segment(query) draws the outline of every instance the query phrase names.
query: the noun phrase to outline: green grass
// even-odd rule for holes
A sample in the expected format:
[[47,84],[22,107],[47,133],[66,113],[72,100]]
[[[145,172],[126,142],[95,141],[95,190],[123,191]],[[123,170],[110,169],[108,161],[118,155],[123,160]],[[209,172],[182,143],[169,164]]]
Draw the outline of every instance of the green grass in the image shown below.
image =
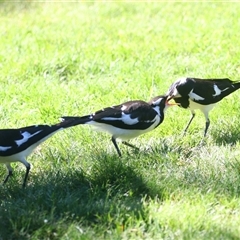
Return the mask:
[[[27,188],[21,189],[25,168],[19,163],[14,164],[14,175],[7,184],[0,186],[0,239],[138,239],[240,239],[240,141],[239,95],[237,91],[222,101],[210,114],[211,122],[208,136],[203,146],[199,145],[205,124],[204,116],[199,113],[190,127],[188,134],[183,138],[181,134],[190,116],[190,112],[177,107],[169,109],[161,126],[152,132],[130,141],[141,148],[139,153],[119,144],[124,156],[119,159],[108,135],[98,132],[87,126],[78,126],[56,134],[38,148],[28,159],[32,166]],[[19,127],[43,123],[55,123],[61,115],[81,115],[131,99],[139,99],[148,100],[152,97],[166,92],[171,83],[181,76],[191,76],[207,78],[226,77],[236,80],[240,77],[239,47],[240,31],[240,9],[238,3],[128,3],[124,2],[112,3],[83,2],[79,3],[47,2],[0,2],[0,72],[1,128]],[[0,165],[0,174],[3,181],[6,172],[5,167]]]

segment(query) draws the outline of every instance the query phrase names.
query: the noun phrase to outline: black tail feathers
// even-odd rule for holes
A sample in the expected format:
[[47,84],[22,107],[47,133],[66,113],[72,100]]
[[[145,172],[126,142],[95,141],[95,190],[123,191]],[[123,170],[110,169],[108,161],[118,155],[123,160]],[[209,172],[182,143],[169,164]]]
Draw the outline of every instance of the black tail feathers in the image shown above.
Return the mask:
[[79,117],[75,116],[77,117],[71,116],[63,116],[60,118],[62,122],[60,123],[62,126],[63,127],[68,127],[75,126],[80,124],[84,124],[90,121],[91,121],[91,116],[89,115],[87,116]]
[[240,81],[234,81],[233,84],[234,88],[239,89],[240,87]]

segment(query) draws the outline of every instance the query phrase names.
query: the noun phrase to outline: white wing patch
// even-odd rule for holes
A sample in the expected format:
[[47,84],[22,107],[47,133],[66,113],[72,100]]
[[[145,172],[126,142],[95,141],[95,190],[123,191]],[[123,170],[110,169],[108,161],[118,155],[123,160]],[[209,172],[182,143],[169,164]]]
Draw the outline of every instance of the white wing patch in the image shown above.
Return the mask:
[[197,100],[204,100],[204,98],[194,93],[193,94],[193,89],[189,94],[190,99]]
[[124,105],[121,107],[121,111],[123,111],[127,109],[127,107],[128,106]]
[[[133,119],[131,118],[129,114],[122,113],[122,117],[121,118],[117,118],[109,117],[102,118],[103,120],[112,121],[119,120],[117,121],[122,121],[124,124],[129,125],[133,125],[139,123],[138,117]],[[154,119],[150,120],[146,120],[143,122],[155,122],[156,120],[156,116]],[[153,109],[157,112],[159,111],[159,107],[157,106],[154,108]]]
[[121,119],[125,124],[129,125],[133,125],[138,123],[139,122],[138,118],[136,118],[132,119],[129,114],[126,114],[122,113],[122,118]]
[[229,87],[226,88],[222,90],[220,90],[216,84],[214,84],[214,88],[215,94],[213,94],[213,97],[220,95],[221,93],[229,89]]
[[5,151],[13,147],[10,146],[8,146],[6,147],[0,146],[0,151]]
[[34,133],[35,134],[30,134],[30,133],[26,131],[20,134],[24,137],[22,139],[18,140],[15,141],[18,146],[19,146],[28,141],[28,139],[32,137],[42,131],[43,130],[40,130]]
[[213,85],[215,93],[216,94],[213,94],[214,97],[220,95],[222,91],[220,90],[216,84]]
[[122,117],[118,118],[110,117],[106,117],[102,118],[103,120],[110,121],[121,121],[128,125],[133,125],[139,122],[138,119],[139,118],[136,118],[132,119],[129,114],[122,113]]
[[222,91],[223,92],[229,89],[229,87],[226,88],[220,91]]

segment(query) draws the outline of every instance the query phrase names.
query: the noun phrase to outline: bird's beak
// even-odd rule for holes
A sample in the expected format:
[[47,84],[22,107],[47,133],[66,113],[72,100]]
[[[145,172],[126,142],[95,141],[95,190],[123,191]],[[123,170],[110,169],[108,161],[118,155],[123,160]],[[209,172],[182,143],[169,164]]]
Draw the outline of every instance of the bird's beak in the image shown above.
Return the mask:
[[177,103],[172,103],[168,102],[172,99],[168,100],[168,98],[165,103],[167,107],[168,106],[179,106],[181,104]]
[[167,102],[168,102],[175,96],[170,95],[167,97]]
[[170,102],[173,98],[175,96],[168,96],[166,100],[166,106],[178,106],[181,104],[177,103],[170,103]]

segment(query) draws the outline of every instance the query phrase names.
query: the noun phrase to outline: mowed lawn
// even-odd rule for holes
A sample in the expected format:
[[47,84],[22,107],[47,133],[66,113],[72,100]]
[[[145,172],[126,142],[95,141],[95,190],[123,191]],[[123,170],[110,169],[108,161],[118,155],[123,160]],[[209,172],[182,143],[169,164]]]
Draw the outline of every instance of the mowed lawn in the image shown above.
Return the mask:
[[[205,126],[205,119],[202,113],[198,112],[186,136],[181,135],[190,117],[190,112],[178,107],[173,107],[167,110],[164,121],[156,130],[130,141],[141,149],[137,152],[119,143],[124,157],[119,158],[107,134],[99,132],[88,126],[77,126],[58,133],[41,145],[36,150],[28,159],[32,166],[27,187],[22,190],[22,183],[25,172],[24,166],[20,163],[13,164],[14,175],[6,185],[0,185],[0,240],[11,239],[127,239],[240,239],[240,92],[235,92],[220,102],[210,113],[211,124],[204,144],[200,144]],[[220,78],[227,77],[233,80],[240,80],[240,5],[236,3],[190,3],[70,2],[18,2],[0,2],[0,105],[1,113],[0,124],[1,128],[14,128],[37,124],[48,124],[57,123],[61,115],[84,115],[100,109],[132,99],[148,100],[152,97],[165,93],[172,82],[181,77]],[[0,165],[1,182],[6,175],[5,165]]]

